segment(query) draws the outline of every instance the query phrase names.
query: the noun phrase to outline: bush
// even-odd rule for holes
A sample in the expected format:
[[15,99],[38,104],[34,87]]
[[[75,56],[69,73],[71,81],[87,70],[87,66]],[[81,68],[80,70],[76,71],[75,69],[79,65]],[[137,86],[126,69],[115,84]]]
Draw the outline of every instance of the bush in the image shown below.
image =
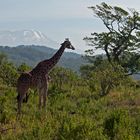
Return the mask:
[[17,69],[18,72],[21,73],[28,71],[31,69],[26,63],[22,63]]
[[57,138],[63,140],[85,140],[92,139],[103,140],[107,140],[107,137],[103,135],[102,129],[101,128],[97,128],[96,124],[94,124],[96,123],[92,121],[94,120],[85,117],[75,116],[71,117],[68,117],[64,118],[62,122],[61,121],[61,126],[58,132]]
[[0,65],[0,77],[3,81],[5,84],[13,86],[16,86],[17,78],[18,78],[18,74],[16,68],[12,63],[6,62],[7,63],[2,63],[4,64]]
[[124,70],[121,66],[116,64],[117,63],[111,64],[107,61],[105,61],[103,62],[95,68],[96,69],[92,72],[91,77],[89,81],[89,86],[93,88],[94,87],[99,91],[101,96],[107,95],[110,91],[112,89],[117,86],[122,84],[127,78],[125,75]]
[[112,111],[106,118],[104,122],[104,131],[111,140],[112,140],[116,139],[115,140],[119,139],[124,140],[134,140],[138,138],[140,136],[136,135],[136,122],[134,118],[132,118],[127,110],[119,109],[115,109],[117,110]]
[[0,124],[3,124],[4,122],[4,124],[9,122],[11,117],[13,117],[11,115],[13,111],[11,108],[14,108],[13,106],[11,107],[11,104],[13,104],[13,101],[14,97],[12,93],[12,89],[9,89],[8,91],[8,88],[6,92],[1,95],[0,96]]
[[72,70],[60,67],[57,67],[53,69],[50,74],[51,78],[51,84],[53,89],[56,89],[61,91],[62,90],[65,88],[64,85],[69,87],[69,89],[76,85],[77,80],[78,78],[77,74],[72,71]]

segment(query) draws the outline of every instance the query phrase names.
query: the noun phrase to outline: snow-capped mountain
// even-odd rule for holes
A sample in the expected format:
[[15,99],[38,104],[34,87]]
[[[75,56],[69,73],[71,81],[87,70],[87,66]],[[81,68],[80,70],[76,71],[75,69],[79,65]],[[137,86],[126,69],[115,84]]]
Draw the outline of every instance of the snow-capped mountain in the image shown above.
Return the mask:
[[15,31],[0,31],[0,46],[11,46],[26,45],[42,45],[53,48],[58,48],[59,44],[56,42],[48,38],[46,35],[39,31],[31,30],[19,30]]

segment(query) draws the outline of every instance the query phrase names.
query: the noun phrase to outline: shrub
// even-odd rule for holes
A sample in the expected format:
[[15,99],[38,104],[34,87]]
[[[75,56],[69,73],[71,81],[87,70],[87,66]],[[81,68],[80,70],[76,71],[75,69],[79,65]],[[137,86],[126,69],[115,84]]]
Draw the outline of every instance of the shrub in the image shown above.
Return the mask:
[[95,84],[96,86],[97,84],[96,89],[99,90],[100,94],[101,95],[103,96],[109,93],[110,91],[110,90],[124,82],[127,78],[125,75],[123,68],[119,65],[115,64],[117,63],[111,64],[109,62],[105,61],[103,62],[99,65],[96,68],[92,73],[91,75],[91,79],[89,80],[89,84],[91,87],[95,87]]
[[22,63],[17,69],[18,72],[21,73],[28,71],[31,69],[26,63]]
[[95,123],[94,123],[92,119],[86,118],[85,117],[83,118],[79,116],[76,116],[72,117],[65,117],[61,123],[61,126],[58,132],[57,138],[63,140],[67,139],[68,140],[82,140],[91,139],[104,140],[108,140],[105,138],[107,137],[103,135],[102,129],[98,128],[97,127]]
[[16,68],[12,63],[6,62],[7,63],[2,63],[4,64],[0,65],[0,77],[3,81],[4,83],[8,85],[15,86],[17,81],[18,74]]
[[129,140],[134,140],[138,138],[138,136],[136,134],[136,122],[130,115],[127,110],[120,109],[116,109],[107,116],[104,122],[104,131],[111,140],[117,139],[126,140],[126,139]]

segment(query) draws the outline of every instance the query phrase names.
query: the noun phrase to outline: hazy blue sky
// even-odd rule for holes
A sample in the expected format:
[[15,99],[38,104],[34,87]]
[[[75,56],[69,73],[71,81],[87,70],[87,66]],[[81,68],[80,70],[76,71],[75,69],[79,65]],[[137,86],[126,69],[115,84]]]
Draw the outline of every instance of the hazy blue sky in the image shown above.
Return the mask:
[[[100,0],[0,0],[0,30],[12,30],[31,29],[38,30],[44,33],[50,38],[60,43],[66,38],[69,37],[72,42],[76,47],[77,48],[77,52],[81,52],[79,50],[85,51],[88,48],[85,46],[85,42],[82,40],[85,36],[89,36],[91,32],[98,31],[103,31],[104,27],[102,23],[97,19],[93,16],[93,14],[91,10],[86,7],[102,3],[103,1]],[[120,6],[124,8],[134,8],[138,11],[140,11],[140,1],[138,0],[104,0],[104,1],[105,2],[112,5],[116,5]]]

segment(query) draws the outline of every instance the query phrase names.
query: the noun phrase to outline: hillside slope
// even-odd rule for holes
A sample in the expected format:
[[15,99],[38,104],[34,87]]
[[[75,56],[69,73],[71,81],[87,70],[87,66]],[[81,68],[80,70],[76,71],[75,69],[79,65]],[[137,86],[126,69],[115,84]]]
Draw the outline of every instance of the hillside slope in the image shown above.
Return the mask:
[[[8,57],[9,60],[13,62],[17,65],[20,65],[21,63],[25,63],[31,66],[35,66],[38,62],[42,60],[47,59],[53,56],[57,50],[43,46],[29,45],[30,46],[19,45],[21,46],[13,47],[0,47],[0,52],[5,53]],[[69,68],[75,71],[78,71],[81,65],[82,65],[87,62],[81,57],[81,55],[75,53],[69,52],[64,52],[64,53],[60,60],[58,64],[60,66],[62,66],[66,68]]]

